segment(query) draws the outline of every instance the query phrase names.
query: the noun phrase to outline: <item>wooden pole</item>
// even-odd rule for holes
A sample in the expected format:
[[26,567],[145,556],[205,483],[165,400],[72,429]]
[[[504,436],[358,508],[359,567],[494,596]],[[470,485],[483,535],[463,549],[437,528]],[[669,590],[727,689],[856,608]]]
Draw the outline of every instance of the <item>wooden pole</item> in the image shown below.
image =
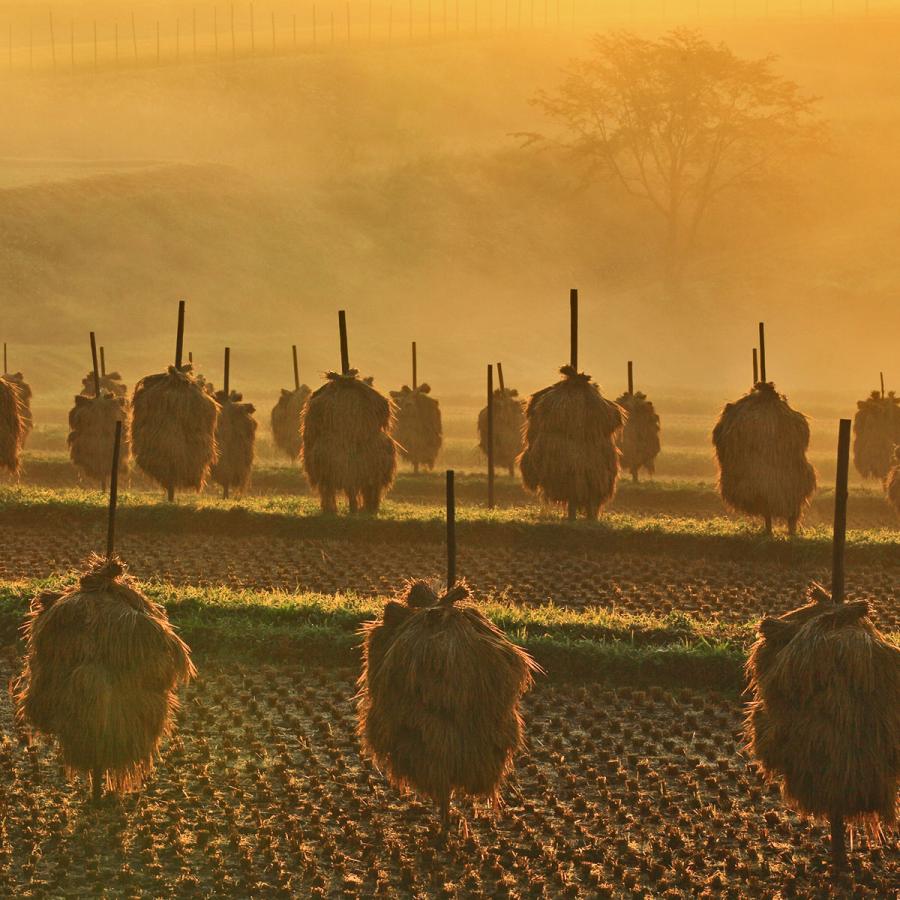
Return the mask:
[[115,520],[117,504],[119,464],[122,426],[122,421],[117,419],[114,439],[112,465],[110,480],[107,541],[107,560],[111,560],[114,554],[115,536]]
[[175,365],[176,369],[180,369],[182,365],[184,334],[185,300],[179,301],[177,331]]
[[224,366],[223,389],[225,400],[227,401],[230,395],[230,347],[225,347],[224,354]]
[[845,591],[844,557],[846,538],[846,527],[848,492],[849,456],[850,452],[851,420],[841,418],[839,430],[833,537],[832,586],[832,600],[836,603],[843,603]]
[[297,345],[292,345],[293,366],[295,390],[299,389],[300,385],[299,368]]
[[633,361],[628,361],[627,366],[628,390],[629,396],[633,396],[634,392]]
[[577,372],[578,366],[578,291],[574,288],[570,290],[570,366]]
[[753,384],[754,388],[759,382],[759,371],[758,350],[754,346],[752,353]]
[[[851,431],[851,419],[840,419],[839,430],[833,538],[832,582],[831,589],[833,603],[843,603],[845,596],[845,580],[844,557],[845,553],[849,463]],[[830,816],[831,848],[832,866],[834,871],[843,871],[847,866],[846,838],[843,815],[839,812]]]
[[101,375],[105,377],[106,375],[105,350],[103,346],[100,346],[99,350],[100,356],[100,369]]
[[414,392],[417,388],[417,346],[415,340],[412,343],[412,388]]
[[763,322],[759,322],[759,368],[760,380],[763,384],[767,382],[766,365],[765,332],[765,327]]
[[456,543],[455,520],[455,495],[454,470],[446,470],[446,505],[447,527],[447,590],[451,590],[456,584]]
[[[577,372],[578,368],[578,290],[573,287],[570,291],[570,364],[573,370]],[[577,508],[574,499],[569,499],[567,507],[567,514],[569,521],[575,521],[577,514]]]
[[883,372],[880,372],[880,385],[881,397],[883,400],[885,396],[884,377]]
[[347,332],[346,317],[346,312],[340,309],[339,314],[340,348],[341,354],[342,375],[347,375],[350,370]]
[[494,459],[494,409],[493,386],[493,366],[488,363],[487,370],[487,470],[488,492],[488,508],[493,509],[495,505],[495,482]]
[[502,363],[499,362],[495,365],[497,366],[497,370],[499,386],[501,393],[505,391],[505,385],[502,367]]
[[98,357],[96,341],[94,332],[90,332],[90,342],[91,348],[95,390],[95,397],[100,398],[100,375],[98,361]]

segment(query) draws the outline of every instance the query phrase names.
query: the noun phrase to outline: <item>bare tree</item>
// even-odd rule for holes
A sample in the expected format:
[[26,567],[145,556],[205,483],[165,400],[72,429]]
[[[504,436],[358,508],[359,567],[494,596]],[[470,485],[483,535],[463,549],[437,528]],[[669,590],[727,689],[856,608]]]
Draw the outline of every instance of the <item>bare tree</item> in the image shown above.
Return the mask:
[[541,92],[533,101],[564,128],[558,142],[584,160],[587,179],[613,178],[630,194],[646,200],[664,221],[666,274],[669,285],[678,285],[707,211],[715,199],[730,189],[758,185],[782,172],[788,158],[822,138],[825,129],[816,114],[816,98],[803,96],[798,86],[773,72],[774,58],[740,60],[724,44],[713,45],[696,32],[680,28],[655,41],[625,33],[595,36],[590,57],[570,63],[563,83],[552,92]]

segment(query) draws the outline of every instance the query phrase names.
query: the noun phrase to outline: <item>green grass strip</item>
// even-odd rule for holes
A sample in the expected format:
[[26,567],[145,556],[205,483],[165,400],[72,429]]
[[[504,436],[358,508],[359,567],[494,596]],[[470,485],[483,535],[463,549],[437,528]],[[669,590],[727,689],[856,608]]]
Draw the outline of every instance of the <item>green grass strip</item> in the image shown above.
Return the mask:
[[[742,664],[755,633],[755,623],[730,624],[698,620],[680,613],[663,616],[633,615],[597,608],[574,610],[551,605],[529,608],[489,601],[479,605],[483,612],[517,643],[529,651],[553,680],[597,681],[639,685],[652,684],[738,690],[743,686]],[[306,593],[236,591],[222,587],[199,588],[149,582],[140,586],[149,597],[165,606],[173,623],[198,654],[318,665],[359,667],[360,626],[378,616],[385,599]],[[14,644],[30,598],[41,589],[58,589],[73,582],[73,578],[57,578],[45,581],[0,582],[0,643]],[[890,637],[900,645],[900,633]]]

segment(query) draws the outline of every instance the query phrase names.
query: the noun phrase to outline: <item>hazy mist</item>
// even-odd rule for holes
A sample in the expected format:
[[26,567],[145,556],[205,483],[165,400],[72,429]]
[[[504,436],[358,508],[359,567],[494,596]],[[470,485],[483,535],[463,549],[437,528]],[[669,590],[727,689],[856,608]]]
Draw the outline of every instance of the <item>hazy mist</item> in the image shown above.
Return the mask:
[[[96,330],[110,362],[129,382],[172,361],[177,299],[188,299],[187,346],[216,383],[224,345],[232,346],[233,384],[260,403],[291,380],[290,343],[300,344],[303,380],[312,383],[339,363],[336,309],[348,309],[351,361],[386,390],[408,379],[408,342],[418,340],[420,374],[439,396],[480,393],[485,363],[503,360],[507,379],[527,391],[549,382],[568,353],[568,288],[579,287],[582,299],[582,366],[612,393],[624,388],[625,360],[634,358],[640,386],[666,395],[696,392],[724,399],[748,387],[757,320],[768,322],[769,374],[783,391],[863,396],[884,369],[890,387],[900,387],[900,320],[897,198],[900,194],[900,18],[782,18],[697,20],[693,4],[681,20],[746,56],[779,55],[778,71],[818,97],[831,142],[787,179],[758,194],[728,194],[713,211],[677,300],[661,284],[657,219],[613,183],[585,186],[564,154],[524,149],[514,133],[553,128],[530,100],[537,90],[554,86],[567,59],[585,53],[591,27],[503,30],[502,4],[482,5],[479,35],[469,27],[444,39],[440,5],[435,2],[431,42],[419,10],[414,41],[408,41],[406,7],[395,7],[391,45],[384,34],[386,7],[376,6],[377,34],[366,40],[367,4],[350,4],[359,23],[346,43],[345,4],[317,6],[317,49],[310,45],[309,7],[276,6],[276,53],[272,55],[271,6],[256,4],[256,58],[230,58],[229,6],[218,7],[222,46],[216,62],[207,32],[192,63],[191,4],[56,4],[57,71],[47,66],[45,45],[34,71],[28,67],[28,22],[45,21],[21,4],[0,4],[0,23],[15,22],[13,68],[0,74],[1,337],[10,344],[10,368],[23,370],[35,388],[35,402],[65,403],[89,365],[88,330]],[[665,22],[644,16],[631,27],[654,36],[680,22],[670,6]],[[140,12],[142,61],[133,63],[131,8]],[[154,16],[166,22],[161,65],[155,65]],[[109,37],[112,20],[121,21],[119,67]],[[299,51],[291,52],[293,11],[302,13]],[[97,67],[93,62],[92,16],[102,25]],[[70,18],[79,22],[75,69],[71,65]],[[177,66],[173,58],[172,17],[181,15]],[[331,11],[336,10],[337,36],[330,44]],[[236,41],[248,39],[243,18]]]

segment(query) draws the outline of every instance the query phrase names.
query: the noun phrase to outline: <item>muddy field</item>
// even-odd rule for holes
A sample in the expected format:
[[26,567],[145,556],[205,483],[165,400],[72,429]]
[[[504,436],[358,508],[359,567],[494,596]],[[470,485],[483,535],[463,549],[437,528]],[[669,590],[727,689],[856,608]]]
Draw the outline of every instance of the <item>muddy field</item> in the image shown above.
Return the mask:
[[[395,792],[369,763],[360,759],[355,731],[353,674],[291,668],[221,666],[201,660],[201,676],[186,692],[178,735],[168,742],[157,770],[141,792],[93,809],[85,783],[66,784],[54,751],[28,743],[13,721],[8,697],[3,698],[0,780],[5,808],[0,839],[0,891],[22,897],[131,896],[356,897],[363,896],[658,897],[826,895],[827,843],[826,830],[787,813],[740,751],[740,705],[736,697],[710,693],[538,685],[525,707],[529,744],[497,812],[463,803],[446,844],[441,843],[430,807]],[[835,893],[887,898],[897,888],[896,845],[872,846],[859,834],[851,873]],[[1,661],[4,679],[15,673],[19,662],[9,654]]]

